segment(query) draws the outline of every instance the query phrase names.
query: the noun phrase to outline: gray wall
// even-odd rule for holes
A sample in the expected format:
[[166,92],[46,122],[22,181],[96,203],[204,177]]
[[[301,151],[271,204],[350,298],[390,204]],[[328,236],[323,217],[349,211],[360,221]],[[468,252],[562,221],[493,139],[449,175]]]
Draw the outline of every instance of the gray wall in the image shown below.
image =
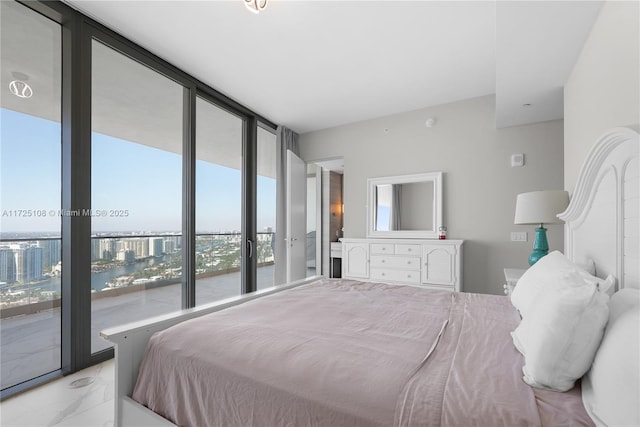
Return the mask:
[[433,188],[434,186],[432,182],[408,183],[402,184],[402,190],[400,208],[401,215],[400,220],[401,230],[432,230],[431,224],[433,223]]
[[609,2],[605,3],[573,69],[564,91],[565,107],[565,190],[573,191],[579,171],[587,155],[599,136],[612,127],[625,126],[640,130],[640,4],[636,2]]
[[[495,98],[491,95],[304,134],[300,138],[301,156],[308,161],[343,156],[344,160],[344,237],[366,237],[367,178],[435,171],[444,172],[444,225],[448,227],[448,238],[466,239],[464,250],[464,291],[501,294],[504,281],[503,267],[525,268],[532,245],[535,226],[517,226],[513,224],[516,194],[528,191],[563,188],[563,121],[555,121],[503,129],[495,129]],[[549,229],[549,242],[552,249],[563,249],[562,225],[551,225]],[[516,153],[525,153],[525,167],[510,168],[510,155]],[[528,231],[528,242],[510,242],[510,231]],[[427,128],[424,121],[429,117],[438,117],[436,127]]]

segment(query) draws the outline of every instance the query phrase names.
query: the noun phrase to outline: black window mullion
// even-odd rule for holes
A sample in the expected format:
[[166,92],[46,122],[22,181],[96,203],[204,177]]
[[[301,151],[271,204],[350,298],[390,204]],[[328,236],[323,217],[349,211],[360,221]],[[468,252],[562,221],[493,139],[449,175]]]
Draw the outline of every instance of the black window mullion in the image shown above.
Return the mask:
[[[91,37],[79,16],[65,22],[63,27],[62,46],[62,180],[61,203],[63,211],[73,211],[88,212],[91,208]],[[62,215],[62,264],[61,287],[62,294],[61,311],[61,366],[63,372],[68,373],[82,369],[90,364],[91,350],[91,215]]]
[[182,308],[190,308],[196,306],[196,276],[196,255],[195,251],[196,235],[195,189],[196,185],[196,116],[195,112],[196,106],[196,87],[186,88],[185,86],[183,100],[183,164],[182,211]]
[[257,288],[257,211],[257,121],[255,116],[249,116],[244,122],[243,157],[242,187],[243,191],[242,228],[242,293],[254,292]]

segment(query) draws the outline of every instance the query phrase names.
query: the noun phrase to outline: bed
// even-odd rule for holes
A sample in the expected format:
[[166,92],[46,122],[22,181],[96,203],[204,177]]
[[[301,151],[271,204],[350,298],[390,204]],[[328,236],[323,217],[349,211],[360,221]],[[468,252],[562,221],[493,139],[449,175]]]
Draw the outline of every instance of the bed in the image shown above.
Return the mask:
[[[547,265],[555,260],[577,266],[588,265],[597,297],[586,296],[590,304],[600,301],[600,321],[588,311],[582,326],[599,321],[600,333],[590,333],[594,356],[582,362],[594,365],[584,379],[574,378],[559,385],[544,381],[533,355],[540,352],[553,353],[537,342],[534,327],[550,317],[533,303],[524,290],[535,288],[524,281],[518,298],[429,290],[417,287],[330,279],[312,278],[147,321],[103,331],[102,336],[116,344],[116,425],[306,425],[345,426],[532,425],[600,425],[636,422],[638,378],[636,347],[619,352],[620,339],[629,344],[629,323],[638,337],[636,316],[640,281],[638,272],[639,198],[639,134],[621,127],[607,132],[595,145],[580,174],[569,208],[561,215],[566,224],[565,255],[548,255]],[[620,291],[610,300],[602,286],[613,283]],[[611,367],[629,365],[636,371],[610,372]]]

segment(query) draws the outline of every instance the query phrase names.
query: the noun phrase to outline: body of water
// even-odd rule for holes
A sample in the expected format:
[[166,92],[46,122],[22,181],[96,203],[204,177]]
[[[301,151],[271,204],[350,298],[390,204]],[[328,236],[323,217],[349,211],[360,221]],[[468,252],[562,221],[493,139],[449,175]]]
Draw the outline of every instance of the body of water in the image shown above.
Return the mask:
[[[131,274],[137,272],[142,271],[146,268],[165,262],[169,262],[175,257],[182,256],[179,253],[149,258],[125,265],[114,267],[104,271],[91,273],[91,287],[97,291],[107,287],[107,283],[118,277]],[[59,292],[61,289],[61,277],[50,277],[44,281],[16,287],[16,289],[32,288],[31,289],[39,288],[44,291],[50,291]]]

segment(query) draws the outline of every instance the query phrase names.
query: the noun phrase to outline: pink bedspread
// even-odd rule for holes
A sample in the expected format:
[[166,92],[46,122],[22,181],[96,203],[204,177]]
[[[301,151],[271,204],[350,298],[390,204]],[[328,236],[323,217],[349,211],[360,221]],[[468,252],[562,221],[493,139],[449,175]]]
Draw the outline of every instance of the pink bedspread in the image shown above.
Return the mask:
[[322,280],[182,323],[152,336],[133,395],[134,399],[180,426],[387,426],[592,425],[582,405],[579,393],[535,392],[521,380],[522,357],[513,347],[509,333],[518,323],[518,315],[505,297],[428,290],[415,287],[366,283],[344,280]]

